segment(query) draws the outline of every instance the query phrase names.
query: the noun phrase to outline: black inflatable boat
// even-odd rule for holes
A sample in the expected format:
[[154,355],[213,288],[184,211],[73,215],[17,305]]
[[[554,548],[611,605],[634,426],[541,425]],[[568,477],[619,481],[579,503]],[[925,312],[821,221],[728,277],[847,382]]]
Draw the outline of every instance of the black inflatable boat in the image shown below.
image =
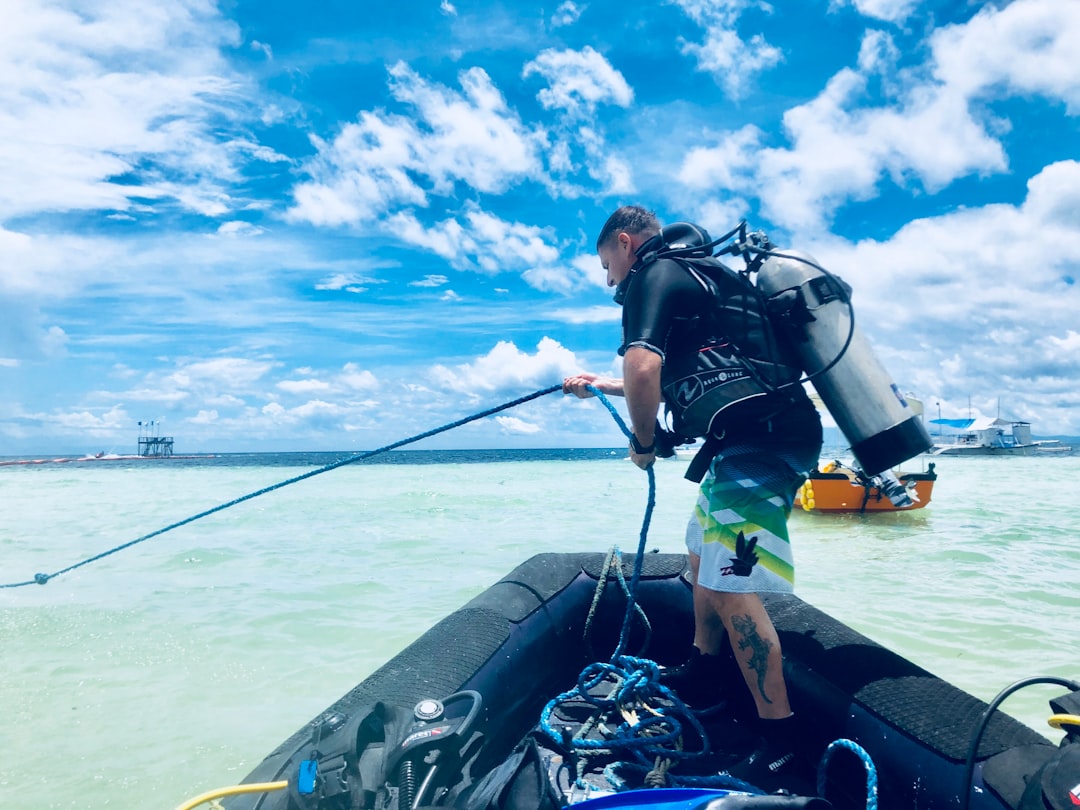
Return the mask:
[[651,810],[750,810],[754,808],[847,808],[992,810],[1079,807],[1080,794],[1080,694],[1075,683],[1048,679],[1065,689],[1049,706],[1067,734],[1059,745],[792,596],[770,596],[765,603],[780,634],[789,691],[800,729],[802,771],[792,784],[762,788],[726,779],[724,768],[744,756],[753,741],[740,699],[705,707],[688,705],[659,679],[659,670],[687,660],[693,636],[692,601],[684,555],[541,554],[532,558],[442,621],[281,744],[244,781],[275,788],[231,796],[223,802],[228,810],[414,810],[434,806],[459,810],[517,810],[578,805],[584,810],[641,807]]

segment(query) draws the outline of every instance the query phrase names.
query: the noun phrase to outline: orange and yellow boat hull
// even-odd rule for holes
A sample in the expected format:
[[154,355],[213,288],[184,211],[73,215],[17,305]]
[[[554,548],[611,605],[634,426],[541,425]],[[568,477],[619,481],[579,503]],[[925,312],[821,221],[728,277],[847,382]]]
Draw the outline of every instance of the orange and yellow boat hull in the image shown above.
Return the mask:
[[933,472],[925,473],[899,474],[898,478],[913,494],[913,504],[899,508],[877,487],[863,483],[853,476],[840,472],[814,472],[796,494],[795,505],[809,512],[832,513],[890,512],[907,511],[924,508],[930,503],[936,476]]

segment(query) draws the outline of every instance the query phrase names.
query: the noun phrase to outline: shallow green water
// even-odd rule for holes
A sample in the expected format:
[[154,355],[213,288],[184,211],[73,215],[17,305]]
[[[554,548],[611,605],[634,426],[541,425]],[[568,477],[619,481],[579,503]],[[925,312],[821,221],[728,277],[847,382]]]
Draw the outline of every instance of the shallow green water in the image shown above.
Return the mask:
[[[535,552],[636,549],[646,496],[646,476],[614,455],[605,459],[348,466],[270,493],[126,549],[41,585],[0,590],[0,627],[4,671],[0,686],[0,803],[4,808],[170,808],[209,788],[238,782],[273,748],[423,631]],[[933,503],[921,512],[868,516],[827,516],[797,512],[793,518],[798,595],[987,701],[1013,681],[1036,674],[1078,678],[1074,632],[1080,611],[1080,522],[1073,504],[1080,457],[1045,459],[940,459]],[[0,583],[54,571],[299,472],[275,466],[159,465],[62,465],[0,469]],[[647,547],[678,553],[695,486],[680,478],[685,464],[674,460],[657,466],[657,504]],[[1050,687],[1023,691],[1004,704],[1007,711],[1048,735],[1046,699],[1060,691]]]

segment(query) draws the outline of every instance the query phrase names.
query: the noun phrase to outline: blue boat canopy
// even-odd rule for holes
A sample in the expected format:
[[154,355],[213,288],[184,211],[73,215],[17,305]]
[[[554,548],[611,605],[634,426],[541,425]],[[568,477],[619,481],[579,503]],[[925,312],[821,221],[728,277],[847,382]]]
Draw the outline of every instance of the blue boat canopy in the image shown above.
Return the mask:
[[958,429],[965,429],[971,426],[975,420],[968,418],[954,419],[946,418],[930,419],[931,424],[938,424]]

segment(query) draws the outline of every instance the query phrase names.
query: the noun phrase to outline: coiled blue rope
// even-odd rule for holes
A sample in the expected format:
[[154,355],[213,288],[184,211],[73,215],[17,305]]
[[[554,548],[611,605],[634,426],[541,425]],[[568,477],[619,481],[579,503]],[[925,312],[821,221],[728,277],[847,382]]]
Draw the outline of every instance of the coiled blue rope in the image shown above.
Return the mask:
[[[617,790],[627,789],[626,774],[635,773],[644,784],[652,786],[708,787],[732,789],[757,794],[762,790],[727,774],[703,776],[669,774],[666,769],[675,763],[703,759],[711,755],[708,736],[696,713],[660,682],[659,665],[648,659],[623,655],[607,663],[593,663],[583,668],[574,687],[550,700],[541,711],[539,730],[557,744],[572,752],[579,758],[576,786],[586,791],[590,789],[580,772],[588,760],[603,757],[620,757],[603,768],[604,779]],[[592,719],[574,735],[559,728],[555,712],[561,705],[586,703],[593,707]],[[667,761],[662,771],[657,767],[658,761]],[[588,737],[595,730],[601,732],[598,737]],[[626,719],[628,713],[634,717],[633,721]]]
[[35,584],[43,585],[57,577],[177,528],[259,496],[312,477],[384,453],[475,421],[563,389],[561,385],[554,385],[461,419],[422,433],[373,450],[347,457],[338,461],[250,493],[166,526],[50,574],[38,573],[30,580],[5,584],[0,584],[0,588],[12,588]]
[[[624,655],[619,661],[611,663],[593,663],[583,669],[574,688],[557,696],[546,704],[541,714],[540,727],[553,741],[560,742],[562,737],[552,721],[552,713],[559,704],[571,700],[579,700],[590,704],[601,713],[616,712],[622,707],[631,706],[640,699],[659,694],[679,702],[667,688],[659,684],[659,674],[655,662]],[[663,723],[666,728],[650,735],[626,734],[626,723],[622,724],[616,739],[579,739],[574,742],[575,749],[596,751],[617,748],[638,749],[651,754],[666,753],[665,745],[676,741],[682,733],[682,725],[678,718],[655,715],[639,721],[643,728]],[[595,689],[605,681],[613,683],[613,690],[607,695],[597,695]],[[691,712],[687,716],[703,737],[704,731],[693,717]],[[689,753],[672,751],[672,756],[689,757]]]

